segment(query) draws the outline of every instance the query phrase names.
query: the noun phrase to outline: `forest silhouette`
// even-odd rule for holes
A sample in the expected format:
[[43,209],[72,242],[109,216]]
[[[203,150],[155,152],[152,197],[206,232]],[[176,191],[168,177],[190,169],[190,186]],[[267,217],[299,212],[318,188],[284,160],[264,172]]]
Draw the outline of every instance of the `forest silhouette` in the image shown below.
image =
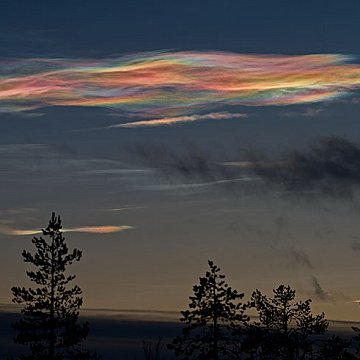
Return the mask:
[[[181,360],[327,360],[342,360],[360,359],[360,328],[353,327],[353,338],[345,338],[328,332],[329,323],[324,313],[313,314],[311,308],[311,299],[296,300],[296,291],[287,285],[279,285],[269,297],[257,289],[252,293],[249,301],[244,301],[244,294],[230,287],[220,269],[213,261],[209,260],[206,273],[193,288],[193,293],[189,298],[188,309],[181,312],[180,322],[182,326],[181,333],[166,344],[161,337],[144,339],[142,344],[143,358],[147,360],[166,360],[165,348],[173,352],[174,356]],[[22,255],[24,262],[31,264],[34,269],[25,272],[35,287],[12,287],[13,302],[21,306],[21,318],[12,324],[15,332],[14,342],[22,347],[22,354],[16,357],[10,356],[5,360],[56,360],[79,359],[98,360],[103,358],[95,349],[89,349],[84,343],[90,331],[90,323],[80,321],[79,313],[83,301],[81,288],[73,283],[76,277],[67,273],[68,267],[82,258],[82,252],[78,249],[70,250],[63,235],[60,215],[52,214],[47,227],[42,230],[42,236],[33,238],[32,242],[35,247],[34,253],[23,250]]]

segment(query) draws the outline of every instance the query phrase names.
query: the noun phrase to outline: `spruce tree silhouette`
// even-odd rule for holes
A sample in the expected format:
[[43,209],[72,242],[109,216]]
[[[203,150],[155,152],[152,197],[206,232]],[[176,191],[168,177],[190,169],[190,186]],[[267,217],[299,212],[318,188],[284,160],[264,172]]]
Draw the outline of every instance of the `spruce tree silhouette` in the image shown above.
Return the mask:
[[315,353],[318,349],[314,346],[318,339],[314,335],[322,335],[327,331],[328,323],[325,317],[324,313],[314,316],[311,312],[311,299],[294,303],[296,292],[289,286],[280,285],[278,288],[273,290],[274,294],[273,298],[269,298],[258,290],[253,292],[250,305],[257,310],[260,320],[248,326],[247,339],[244,340],[247,348],[254,359],[284,359],[288,360],[305,359],[312,359]]
[[200,278],[199,285],[193,286],[194,295],[189,297],[191,301],[189,305],[189,310],[180,312],[183,316],[180,320],[186,324],[182,332],[182,336],[177,336],[167,348],[174,350],[176,356],[182,359],[213,360],[226,359],[231,358],[229,350],[232,340],[232,333],[234,329],[250,319],[244,314],[245,306],[239,300],[243,299],[244,294],[240,294],[224,282],[225,275],[220,274],[220,269],[211,261],[207,261],[211,271],[206,272],[205,276]]
[[158,337],[155,339],[156,338],[152,338],[144,339],[143,342],[142,347],[145,359],[148,360],[161,360],[161,353],[163,346],[162,341],[162,337]]
[[76,248],[70,253],[63,234],[60,217],[52,213],[48,226],[42,230],[44,237],[34,237],[32,241],[36,249],[35,255],[23,250],[22,255],[25,262],[33,264],[37,269],[33,271],[27,271],[28,278],[36,284],[38,288],[12,287],[13,302],[24,306],[21,312],[23,316],[13,327],[17,333],[14,339],[15,343],[29,346],[30,354],[20,356],[20,360],[53,360],[76,359],[99,359],[98,355],[89,351],[82,350],[80,346],[81,342],[86,339],[89,332],[89,326],[87,322],[78,324],[79,310],[83,302],[81,296],[82,292],[79,286],[68,285],[75,279],[75,275],[67,275],[66,270],[69,265],[80,260],[82,256],[82,252]]
[[319,350],[317,354],[314,358],[316,360],[354,360],[359,359],[353,352],[351,346],[351,340],[347,340],[340,337],[336,335],[333,335],[322,343],[319,347]]

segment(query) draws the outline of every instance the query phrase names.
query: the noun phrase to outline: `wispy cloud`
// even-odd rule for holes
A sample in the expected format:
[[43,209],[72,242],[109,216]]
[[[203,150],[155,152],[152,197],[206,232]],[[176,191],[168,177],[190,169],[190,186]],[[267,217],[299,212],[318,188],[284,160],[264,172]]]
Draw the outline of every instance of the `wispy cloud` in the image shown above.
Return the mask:
[[[260,152],[248,151],[239,151],[239,155],[232,153],[218,155],[212,151],[200,149],[196,146],[190,143],[180,151],[173,148],[143,144],[133,147],[133,152],[142,162],[142,166],[151,169],[155,175],[159,175],[169,183],[152,186],[149,188],[170,189],[176,185],[191,187],[207,186],[214,184],[232,185],[226,188],[231,191],[261,191],[271,189],[277,191],[282,195],[296,195],[314,198],[319,196],[351,198],[360,187],[360,143],[352,141],[342,137],[333,136],[316,140],[305,149],[284,151],[279,159],[270,159]],[[219,156],[232,159],[243,158],[244,160],[223,161]],[[352,245],[354,252],[359,247],[356,242]],[[252,186],[243,187],[247,183]]]
[[351,244],[351,249],[355,252],[360,252],[360,242],[359,238],[356,237]]
[[125,168],[121,169],[117,168],[113,168],[111,169],[99,169],[87,170],[79,171],[78,174],[81,175],[115,175],[123,176],[130,175],[134,175],[151,173],[154,171],[151,169],[133,169]]
[[270,168],[270,169],[275,167],[288,165],[288,162],[284,161],[279,161],[261,160],[251,161],[245,160],[247,161],[233,161],[221,162],[220,164],[225,166],[237,168],[242,169],[263,169]]
[[120,232],[126,230],[133,229],[133,227],[132,226],[122,225],[120,226],[108,225],[106,226],[89,226],[70,228],[65,228],[64,227],[63,232],[71,232],[92,233],[96,233],[100,234],[113,233]]
[[325,111],[325,109],[321,108],[307,108],[307,109],[299,111],[282,111],[281,114],[282,115],[286,117],[299,117],[297,116],[306,117],[316,117],[322,115]]
[[247,117],[248,115],[240,113],[218,112],[214,113],[202,114],[197,114],[184,116],[170,117],[155,119],[146,120],[117,124],[109,126],[109,128],[124,128],[147,127],[164,126],[168,126],[181,123],[191,122],[203,120],[220,120],[238,118]]
[[159,146],[151,146],[144,144],[133,147],[134,154],[143,162],[145,166],[156,170],[160,175],[168,180],[179,180],[183,183],[187,184],[196,182],[197,183],[206,184],[220,181],[226,183],[237,181],[245,175],[239,174],[237,170],[230,167],[226,167],[215,161],[209,152],[204,152],[193,144],[187,144],[184,151],[179,152],[167,147]]
[[1,155],[10,154],[22,154],[32,152],[41,152],[48,151],[50,147],[46,144],[40,144],[20,143],[16,143],[14,144],[6,144],[0,145],[0,153]]
[[[120,232],[134,228],[131,226],[123,225],[119,226],[111,225],[105,225],[103,226],[86,226],[82,227],[64,228],[63,227],[62,232],[76,232],[80,233],[101,234],[106,234]],[[42,234],[42,229],[18,229],[7,226],[0,225],[0,233],[6,235],[20,236],[29,235],[33,235]]]
[[289,259],[292,264],[310,269],[314,268],[313,264],[311,263],[309,255],[305,252],[301,250],[292,248],[288,248],[290,249],[287,249],[287,255]]
[[1,216],[16,215],[33,213],[37,211],[37,209],[31,208],[14,208],[12,209],[0,209],[0,214]]
[[312,279],[313,292],[315,297],[320,300],[325,301],[329,301],[333,302],[334,300],[332,296],[323,289],[318,280],[317,277],[313,276]]
[[331,137],[329,138],[322,138],[318,140],[305,151],[293,151],[286,154],[282,161],[273,167],[255,167],[254,169],[262,178],[275,186],[291,193],[303,193],[342,197],[348,197],[353,195],[354,190],[360,186],[360,144],[340,137]]
[[[205,109],[235,105],[254,106],[301,104],[331,100],[357,89],[360,85],[360,65],[352,62],[352,57],[336,54],[322,54],[289,56],[283,55],[240,54],[228,52],[200,51],[186,52],[157,52],[141,53],[106,59],[73,59],[43,58],[4,60],[0,62],[0,107],[6,111],[21,112],[48,106],[96,106],[122,110],[144,116],[166,117],[174,122],[177,117]],[[193,121],[188,119],[182,121]]]
[[145,207],[146,206],[129,205],[124,205],[122,206],[117,208],[113,208],[103,209],[103,211],[110,212],[118,212],[130,210],[140,209],[144,209]]
[[198,189],[215,186],[219,186],[230,185],[237,183],[245,183],[252,182],[260,180],[260,178],[243,177],[243,178],[232,179],[228,179],[212,181],[197,183],[172,183],[164,184],[146,185],[142,185],[136,186],[136,189],[154,191],[174,191],[179,190]]

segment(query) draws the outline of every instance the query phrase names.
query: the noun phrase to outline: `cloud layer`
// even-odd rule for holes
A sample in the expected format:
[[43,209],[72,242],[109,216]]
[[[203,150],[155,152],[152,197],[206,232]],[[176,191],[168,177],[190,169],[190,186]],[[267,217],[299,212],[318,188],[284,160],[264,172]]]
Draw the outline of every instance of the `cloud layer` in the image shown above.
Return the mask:
[[112,108],[134,113],[140,116],[175,117],[206,109],[234,105],[254,106],[299,104],[322,101],[333,99],[356,89],[360,86],[360,65],[352,63],[349,56],[330,54],[324,54],[293,56],[277,55],[250,55],[225,52],[157,52],[143,53],[101,60],[81,59],[56,59],[42,58],[0,61],[0,107],[2,111],[26,111],[48,106],[96,106]]
[[[236,191],[258,192],[271,189],[278,191],[284,195],[301,195],[312,198],[319,196],[352,198],[360,189],[360,143],[341,137],[334,136],[318,139],[304,149],[284,152],[280,158],[270,159],[260,152],[249,151],[248,153],[241,151],[238,155],[233,153],[224,156],[247,158],[247,160],[231,161],[219,161],[220,157],[214,157],[214,152],[204,151],[192,144],[188,144],[183,151],[176,151],[172,148],[142,144],[132,148],[135,154],[142,162],[142,166],[150,168],[167,180],[170,185],[183,184],[195,186],[215,184],[226,186],[227,190]],[[289,252],[289,256],[301,262],[310,264],[302,252]],[[358,252],[358,245],[355,241],[352,246],[353,250]]]
[[321,138],[313,145],[304,151],[293,151],[286,155],[284,159],[272,168],[257,168],[256,171],[263,179],[290,192],[316,194],[321,194],[333,196],[352,196],[354,191],[360,187],[360,144],[340,137]]

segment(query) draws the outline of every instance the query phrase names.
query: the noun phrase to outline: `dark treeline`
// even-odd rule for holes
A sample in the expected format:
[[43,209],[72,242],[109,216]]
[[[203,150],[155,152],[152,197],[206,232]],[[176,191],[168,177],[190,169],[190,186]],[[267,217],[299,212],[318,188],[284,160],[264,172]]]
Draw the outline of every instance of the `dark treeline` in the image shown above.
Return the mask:
[[[324,313],[314,315],[311,310],[311,299],[297,302],[295,291],[289,286],[281,285],[274,289],[271,297],[266,296],[259,289],[253,292],[249,301],[244,301],[244,295],[228,285],[218,266],[209,260],[209,269],[193,288],[193,293],[187,310],[181,312],[182,332],[168,344],[163,344],[161,338],[143,340],[143,357],[148,360],[166,360],[163,355],[165,346],[179,359],[216,360],[343,360],[360,359],[360,328],[354,328],[354,337],[349,339],[327,333],[329,324]],[[102,357],[93,349],[87,349],[83,344],[89,334],[90,326],[88,322],[79,322],[79,311],[83,301],[81,287],[72,284],[76,276],[67,274],[68,265],[81,260],[82,252],[77,249],[69,250],[62,232],[61,218],[53,213],[48,225],[42,232],[43,236],[33,238],[35,254],[24,250],[22,254],[24,261],[33,265],[35,269],[26,272],[31,282],[36,284],[36,288],[12,287],[13,302],[22,306],[21,319],[12,325],[16,333],[14,341],[25,349],[22,355],[15,358],[21,360],[98,360]],[[16,359],[8,356],[7,360]]]
[[[360,359],[359,335],[354,336],[353,341],[335,335],[331,336],[327,334],[329,324],[324,313],[314,315],[311,311],[311,299],[300,301],[295,301],[296,293],[290,286],[281,285],[273,291],[273,296],[269,297],[256,290],[252,293],[250,301],[242,302],[244,295],[231,288],[225,281],[225,275],[221,274],[219,269],[213,262],[209,261],[209,269],[206,273],[193,288],[193,294],[190,298],[189,310],[183,311],[181,320],[185,325],[181,335],[175,338],[168,346],[179,359],[218,360],[269,360],[323,360]],[[256,314],[252,322],[248,313]],[[358,334],[360,329],[352,328]]]

